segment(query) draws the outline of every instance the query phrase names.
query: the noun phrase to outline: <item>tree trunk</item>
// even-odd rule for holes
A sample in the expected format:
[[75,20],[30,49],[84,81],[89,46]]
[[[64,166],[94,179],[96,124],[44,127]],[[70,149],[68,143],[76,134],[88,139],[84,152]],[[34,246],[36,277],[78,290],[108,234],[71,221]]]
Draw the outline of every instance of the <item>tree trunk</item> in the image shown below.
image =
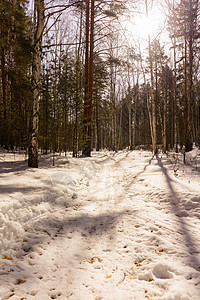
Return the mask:
[[149,41],[149,52],[150,68],[151,86],[151,98],[152,116],[152,148],[153,154],[154,156],[157,152],[157,137],[156,122],[157,124],[156,115],[156,103],[154,93],[154,83],[153,70],[152,53],[151,49],[150,34],[148,39]]
[[[154,85],[153,68],[153,64],[152,55],[151,44],[150,33],[148,36],[148,48],[149,54],[150,68],[151,86],[151,98],[152,116],[152,148],[153,154],[154,156],[157,152],[157,137],[156,122],[157,124],[156,115],[156,103],[154,93]],[[146,15],[148,18],[148,7],[147,0],[145,0],[146,11]]]
[[134,98],[134,109],[133,113],[132,128],[132,150],[134,150],[136,146],[136,118],[137,110],[137,106],[139,102],[139,87],[138,80],[137,78],[136,93],[136,94]]
[[165,73],[164,84],[164,103],[163,120],[163,152],[166,153],[167,149],[167,86],[166,88],[167,82],[166,75]]
[[177,85],[176,87],[177,83],[176,80],[177,74],[176,57],[176,40],[174,36],[174,147],[177,154],[178,152],[178,140],[177,135],[178,137],[177,132]]
[[194,25],[193,23],[194,21],[192,17],[192,1],[190,1],[189,26],[189,40],[188,44],[189,56],[189,63],[188,82],[188,101],[187,114],[188,112],[187,118],[187,122],[188,126],[186,136],[187,136],[186,141],[186,151],[188,151],[192,150],[193,146],[193,116],[192,112],[193,102],[193,54],[193,39],[194,31],[193,27]]
[[94,50],[94,0],[91,0],[91,8],[90,5],[90,0],[86,0],[86,40],[85,63],[85,92],[84,109],[85,127],[84,125],[85,141],[85,146],[83,151],[83,155],[87,156],[91,156],[92,140],[92,119],[93,97],[93,78],[94,56],[93,54]]
[[128,98],[129,96],[128,101],[128,105],[129,121],[129,149],[132,150],[132,119],[131,106],[131,102],[132,96],[130,92],[130,87],[129,89],[129,93]]
[[123,110],[123,106],[121,103],[119,118],[120,118],[119,123],[119,130],[118,145],[118,149],[121,149],[122,145],[122,118]]
[[[192,150],[192,137],[191,112],[191,106],[190,102],[191,102],[190,96],[191,98],[191,94],[190,89],[188,93],[188,80],[187,63],[187,41],[185,37],[185,58],[184,67],[185,85],[185,97],[186,115],[186,123],[185,144],[185,148],[186,152]],[[189,74],[189,78],[191,75],[192,74]],[[190,86],[189,85],[189,89],[192,87]],[[191,85],[191,83],[190,81],[189,84]],[[190,70],[189,70],[190,72],[192,71]]]
[[44,27],[44,0],[35,0],[34,5],[34,48],[32,68],[32,93],[33,97],[32,101],[32,115],[30,143],[28,151],[28,167],[38,167],[38,134],[39,112],[39,93],[40,77],[41,65],[42,43],[42,39]]
[[[152,119],[152,115],[150,109],[149,93],[149,91],[147,85],[146,77],[144,67],[143,69],[142,59],[140,59],[141,66],[144,80],[144,84],[146,93],[146,102],[147,108],[149,119],[150,132],[151,136],[151,140],[153,141],[153,130]],[[141,51],[140,53],[140,58],[141,56]]]
[[88,129],[89,143],[88,148],[90,152],[89,156],[91,155],[92,147],[92,123],[93,105],[93,78],[94,60],[94,1],[96,0],[91,0],[91,14],[90,19],[91,17],[90,26],[90,47],[89,72],[89,111],[88,122],[89,120]]
[[74,132],[75,130],[74,136],[73,155],[74,157],[78,157],[79,145],[79,116],[80,106],[82,99],[81,88],[82,90],[82,81],[81,62],[81,46],[82,40],[83,20],[83,10],[81,7],[80,23],[79,36],[79,40],[76,51],[76,93],[75,112],[75,125]]
[[100,140],[101,142],[100,136],[99,121],[99,102],[97,98],[96,99],[96,113],[95,117],[96,121],[96,151],[99,151],[100,149]]
[[1,77],[2,83],[1,81],[2,86],[2,90],[3,114],[2,130],[1,135],[1,145],[6,147],[6,148],[8,147],[7,134],[7,125],[8,127],[7,120],[7,98],[6,94],[7,90],[6,73],[5,60],[5,52],[3,46],[1,49],[2,54],[1,52]]

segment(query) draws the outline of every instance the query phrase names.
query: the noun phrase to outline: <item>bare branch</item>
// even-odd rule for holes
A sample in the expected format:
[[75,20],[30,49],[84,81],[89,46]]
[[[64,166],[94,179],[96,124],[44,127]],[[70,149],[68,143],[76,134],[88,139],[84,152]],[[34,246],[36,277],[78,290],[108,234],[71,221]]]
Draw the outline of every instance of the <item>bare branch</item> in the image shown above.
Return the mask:
[[[50,30],[56,23],[62,14],[61,12],[56,18],[55,20],[49,28],[45,31],[44,35],[46,35]],[[45,26],[47,24],[46,22]]]

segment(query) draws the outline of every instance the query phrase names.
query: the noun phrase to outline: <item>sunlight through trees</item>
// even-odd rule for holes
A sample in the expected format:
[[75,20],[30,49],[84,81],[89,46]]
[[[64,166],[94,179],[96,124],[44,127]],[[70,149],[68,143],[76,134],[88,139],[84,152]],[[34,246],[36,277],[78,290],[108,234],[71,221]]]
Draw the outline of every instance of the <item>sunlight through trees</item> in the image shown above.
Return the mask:
[[28,165],[34,167],[38,167],[38,150],[43,153],[72,151],[74,157],[81,155],[90,156],[92,149],[111,149],[116,151],[127,147],[131,149],[139,147],[151,149],[154,154],[161,148],[164,152],[170,149],[178,151],[184,147],[189,152],[194,144],[199,145],[200,141],[199,52],[199,1],[195,0],[135,1],[109,0],[105,1],[89,0],[49,1],[41,0],[29,1],[1,0],[0,13],[0,57],[1,61],[0,76],[0,145],[7,149],[21,148],[28,149],[29,160]]

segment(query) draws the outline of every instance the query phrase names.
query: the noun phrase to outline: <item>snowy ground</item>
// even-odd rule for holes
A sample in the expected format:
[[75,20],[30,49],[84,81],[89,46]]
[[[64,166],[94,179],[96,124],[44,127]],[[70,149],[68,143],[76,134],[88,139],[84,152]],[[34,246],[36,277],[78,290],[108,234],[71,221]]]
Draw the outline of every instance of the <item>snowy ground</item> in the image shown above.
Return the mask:
[[160,155],[153,158],[150,152],[135,151],[131,152],[124,151],[117,153],[109,152],[93,153],[91,158],[76,158],[56,156],[56,167],[51,166],[52,160],[49,156],[41,158],[39,170],[28,168],[23,155],[8,153],[0,151],[0,300],[47,300],[54,299],[63,300],[70,299],[77,300],[127,300],[131,299],[140,300],[152,299],[163,300],[200,300],[200,156],[197,163],[193,161],[184,166],[181,154]]

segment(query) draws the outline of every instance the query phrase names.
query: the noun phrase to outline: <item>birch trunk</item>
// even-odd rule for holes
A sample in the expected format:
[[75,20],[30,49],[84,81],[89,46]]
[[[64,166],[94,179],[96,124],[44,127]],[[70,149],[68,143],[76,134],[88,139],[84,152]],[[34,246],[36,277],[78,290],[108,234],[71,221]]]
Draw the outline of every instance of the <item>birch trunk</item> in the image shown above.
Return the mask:
[[149,52],[150,68],[151,86],[151,98],[152,116],[152,147],[153,154],[154,156],[157,152],[157,139],[156,122],[156,103],[154,93],[154,85],[153,70],[152,55],[151,46],[150,35],[148,39],[149,45]]
[[[152,129],[151,133],[152,139],[152,150],[154,156],[157,152],[157,137],[156,122],[157,124],[156,115],[156,102],[154,94],[154,85],[153,66],[152,55],[151,46],[151,42],[150,33],[148,36],[148,49],[149,53],[150,69],[151,87],[151,99],[152,117],[152,121],[150,125],[152,125]],[[147,0],[145,0],[146,13],[146,17],[148,17],[148,7]]]
[[28,151],[28,167],[38,167],[38,135],[39,113],[39,95],[40,77],[41,65],[42,43],[42,39],[44,27],[44,0],[35,0],[34,5],[34,43],[32,69],[32,97],[33,95],[32,104],[32,115],[30,143]]
[[132,150],[132,120],[131,107],[131,103],[132,95],[130,94],[130,90],[129,93],[128,105],[129,119],[129,149]]
[[174,36],[174,46],[173,44],[174,48],[174,147],[177,154],[178,152],[178,140],[177,135],[178,137],[177,132],[177,85],[176,87],[177,83],[176,80],[177,76],[177,72],[176,55],[176,40]]

